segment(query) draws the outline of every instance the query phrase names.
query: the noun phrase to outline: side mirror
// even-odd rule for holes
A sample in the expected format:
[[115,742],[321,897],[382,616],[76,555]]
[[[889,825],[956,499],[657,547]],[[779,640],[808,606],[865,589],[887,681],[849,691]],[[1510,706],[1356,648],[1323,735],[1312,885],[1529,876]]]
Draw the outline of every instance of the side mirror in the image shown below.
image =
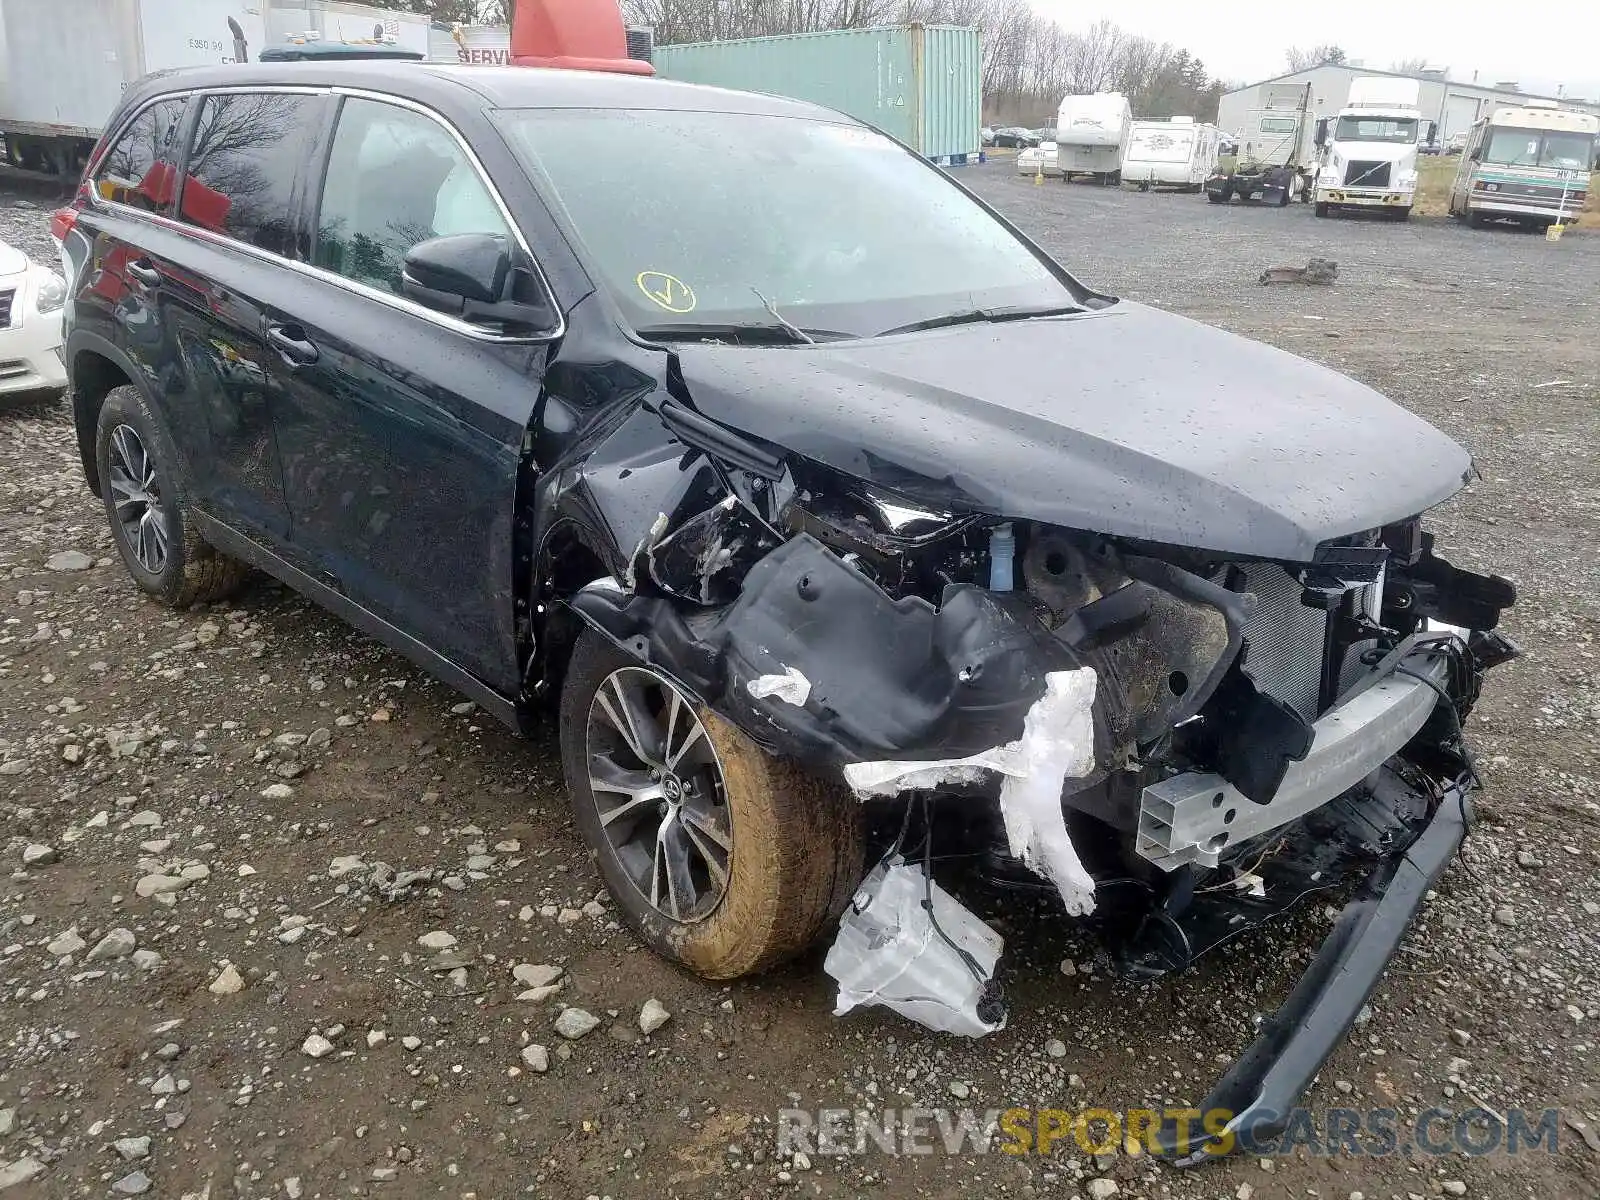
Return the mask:
[[427,308],[505,332],[547,329],[554,325],[553,313],[540,295],[529,271],[515,263],[509,239],[503,235],[471,233],[441,236],[420,242],[407,251],[401,275],[402,294]]
[[1427,124],[1426,136],[1425,141],[1431,145],[1435,143],[1437,132],[1437,122],[1430,120]]
[[1481,162],[1483,155],[1482,149],[1478,148],[1473,150],[1469,156],[1470,160],[1474,162]]
[[1327,118],[1320,118],[1316,123],[1314,138],[1314,145],[1321,147],[1325,145],[1328,139],[1328,122]]

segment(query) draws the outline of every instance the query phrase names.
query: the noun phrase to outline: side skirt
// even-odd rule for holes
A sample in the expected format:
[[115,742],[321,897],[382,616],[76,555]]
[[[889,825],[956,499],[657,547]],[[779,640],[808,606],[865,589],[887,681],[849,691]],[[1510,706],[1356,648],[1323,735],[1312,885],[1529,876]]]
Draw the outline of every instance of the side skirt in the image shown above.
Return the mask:
[[527,731],[517,703],[386,620],[370,612],[336,588],[309,575],[238,531],[209,515],[191,511],[191,515],[201,536],[218,550],[246,562],[286,584],[356,628],[401,654],[426,672],[479,704],[484,710],[521,735]]

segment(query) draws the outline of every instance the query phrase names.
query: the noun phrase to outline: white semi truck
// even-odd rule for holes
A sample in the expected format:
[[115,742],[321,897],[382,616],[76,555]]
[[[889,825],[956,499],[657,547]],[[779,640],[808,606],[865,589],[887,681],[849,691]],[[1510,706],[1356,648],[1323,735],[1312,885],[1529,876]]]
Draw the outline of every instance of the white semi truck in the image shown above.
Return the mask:
[[1394,77],[1359,77],[1352,80],[1347,104],[1335,117],[1318,120],[1315,139],[1320,152],[1314,192],[1315,216],[1326,217],[1341,209],[1380,210],[1390,219],[1403,221],[1409,216],[1416,196],[1418,146],[1433,141],[1436,123],[1423,120],[1419,107],[1421,83],[1417,79]]
[[1260,106],[1247,112],[1244,125],[1233,133],[1237,151],[1232,155],[1220,155],[1217,169],[1205,180],[1204,189],[1210,202],[1225,205],[1231,200],[1259,201],[1276,206],[1285,206],[1293,199],[1309,200],[1309,178],[1315,158],[1309,114],[1312,86],[1308,84],[1263,84]]

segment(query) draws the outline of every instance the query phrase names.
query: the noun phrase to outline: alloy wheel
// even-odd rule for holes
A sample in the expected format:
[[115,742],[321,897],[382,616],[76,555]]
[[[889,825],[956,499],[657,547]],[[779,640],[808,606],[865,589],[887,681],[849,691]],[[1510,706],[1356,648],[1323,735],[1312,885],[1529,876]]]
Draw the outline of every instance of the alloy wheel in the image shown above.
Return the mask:
[[643,668],[625,667],[612,672],[601,683],[590,703],[586,734],[589,785],[603,837],[602,851],[610,854],[639,894],[661,915],[680,924],[698,921],[712,914],[728,888],[734,836],[720,761],[692,702],[666,680]]
[[109,442],[111,453],[108,474],[116,520],[126,544],[142,567],[153,575],[162,574],[168,559],[168,530],[160,480],[156,464],[136,430],[128,424],[119,424],[112,430]]

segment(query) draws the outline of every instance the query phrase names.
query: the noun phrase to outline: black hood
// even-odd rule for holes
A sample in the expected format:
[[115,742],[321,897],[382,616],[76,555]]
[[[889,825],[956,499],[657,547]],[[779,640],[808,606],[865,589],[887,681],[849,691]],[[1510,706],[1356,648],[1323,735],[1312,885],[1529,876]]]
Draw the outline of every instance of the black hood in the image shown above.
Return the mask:
[[1341,374],[1265,345],[1145,306],[1124,302],[1106,310],[1062,317],[975,325],[876,339],[780,348],[686,345],[677,350],[688,395],[700,412],[730,427],[944,511],[977,511],[1089,531],[1264,558],[1308,562],[1319,543],[1418,514],[1457,492],[1470,474],[1470,458],[1456,442],[1373,390]]

